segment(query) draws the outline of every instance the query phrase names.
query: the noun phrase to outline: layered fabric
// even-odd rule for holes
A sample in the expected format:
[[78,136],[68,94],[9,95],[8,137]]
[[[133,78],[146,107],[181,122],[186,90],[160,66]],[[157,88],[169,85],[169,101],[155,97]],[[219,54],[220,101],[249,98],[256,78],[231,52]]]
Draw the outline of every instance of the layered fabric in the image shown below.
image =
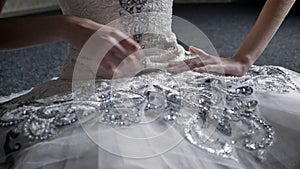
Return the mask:
[[[15,98],[1,105],[0,113],[0,168],[33,169],[55,169],[59,168],[70,169],[95,168],[103,169],[136,168],[148,169],[153,168],[163,169],[202,168],[216,169],[225,168],[250,169],[254,168],[295,169],[300,167],[300,122],[300,74],[281,67],[271,66],[252,66],[244,77],[230,77],[207,73],[200,74],[195,72],[189,71],[174,75],[167,73],[164,69],[169,62],[194,57],[187,53],[177,43],[175,34],[171,31],[172,0],[155,1],[147,0],[115,0],[111,1],[101,0],[61,0],[60,4],[64,13],[91,19],[100,23],[120,26],[121,30],[129,35],[146,50],[151,49],[149,56],[143,63],[146,68],[156,68],[162,70],[133,77],[108,80],[95,79],[74,84],[64,78],[74,71],[76,60],[80,52],[70,46],[68,59],[65,64],[62,76],[57,80],[50,81],[37,87],[28,93]],[[140,25],[149,23],[146,27]]]

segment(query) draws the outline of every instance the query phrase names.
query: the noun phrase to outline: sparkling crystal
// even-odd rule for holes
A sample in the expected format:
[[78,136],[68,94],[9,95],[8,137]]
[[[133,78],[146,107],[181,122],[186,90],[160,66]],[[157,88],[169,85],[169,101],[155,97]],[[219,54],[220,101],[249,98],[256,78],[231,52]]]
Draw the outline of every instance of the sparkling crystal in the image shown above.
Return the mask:
[[165,116],[165,120],[170,121],[172,121],[176,119],[176,115],[172,114],[169,114]]
[[265,158],[265,152],[267,152],[263,149],[261,149],[257,151],[257,158],[262,161],[265,160],[266,156]]
[[240,94],[244,95],[248,96],[246,95],[251,95],[253,93],[253,89],[249,86],[242,86],[244,87],[240,87],[236,89],[236,92]]
[[232,148],[230,144],[225,143],[224,147],[223,145],[224,153],[228,154],[232,152]]
[[[14,112],[8,115],[5,111],[1,111],[0,127],[15,126],[19,128],[19,132],[31,140],[43,140],[48,139],[55,135],[58,129],[64,125],[70,125],[76,122],[76,115],[85,113],[87,116],[92,115],[96,117],[98,122],[117,127],[135,125],[141,122],[142,116],[148,113],[156,113],[162,115],[158,119],[163,120],[167,123],[174,122],[180,126],[179,130],[183,129],[187,140],[194,144],[199,148],[225,158],[233,158],[236,147],[242,145],[245,150],[254,155],[259,159],[263,159],[263,155],[276,140],[275,132],[271,125],[259,115],[257,107],[258,101],[252,96],[253,90],[262,90],[279,92],[290,90],[297,90],[297,86],[288,81],[289,77],[274,69],[270,68],[260,72],[261,68],[251,68],[249,74],[241,78],[216,76],[211,74],[193,74],[193,72],[187,72],[169,77],[170,75],[164,72],[152,73],[133,78],[126,79],[122,79],[119,84],[110,90],[110,82],[102,89],[97,89],[95,93],[89,99],[79,102],[74,101],[68,97],[64,98],[55,96],[47,101],[52,101],[49,103],[33,103],[26,106],[22,105],[7,112]],[[224,85],[221,81],[222,78],[227,79],[228,84]],[[156,111],[149,111],[141,112],[145,107]],[[213,129],[213,134],[206,133],[209,129]],[[135,20],[145,22],[148,20],[140,19]],[[96,82],[96,87],[102,86]],[[235,86],[243,86],[237,88],[235,91]],[[159,9],[164,5],[158,5]],[[156,43],[159,43],[159,39],[156,39]],[[26,113],[25,109],[31,110]],[[171,80],[173,85],[169,85]],[[168,48],[173,49],[172,45]],[[133,5],[136,1],[131,2]],[[189,76],[189,80],[185,79]],[[158,38],[165,38],[161,36]]]
[[245,148],[252,151],[252,150],[256,150],[257,147],[255,143],[247,143],[249,144],[245,144]]

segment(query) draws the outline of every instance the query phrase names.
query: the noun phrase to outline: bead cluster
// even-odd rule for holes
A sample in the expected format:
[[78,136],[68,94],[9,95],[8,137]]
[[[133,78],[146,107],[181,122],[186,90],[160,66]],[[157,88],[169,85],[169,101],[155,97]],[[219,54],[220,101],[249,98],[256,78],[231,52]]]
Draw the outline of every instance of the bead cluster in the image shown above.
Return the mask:
[[[198,108],[198,112],[194,114],[190,120],[185,125],[185,134],[187,139],[193,144],[202,149],[226,158],[236,159],[233,154],[235,146],[242,145],[245,149],[255,153],[258,159],[263,160],[265,151],[273,144],[274,138],[274,132],[271,126],[262,118],[257,115],[257,109],[256,107],[258,103],[256,100],[251,100],[251,96],[253,93],[253,88],[249,86],[245,86],[237,87],[233,92],[231,88],[222,87],[222,82],[218,79],[198,77],[188,83],[198,87],[190,93],[196,93],[193,102],[189,102],[190,106]],[[217,98],[226,99],[224,106],[220,102]],[[233,130],[241,129],[241,133],[234,133]],[[211,130],[211,132],[207,132],[207,130]],[[227,141],[231,139],[231,143]],[[218,134],[218,137],[213,136]]]
[[52,105],[42,104],[38,106],[29,105],[25,106],[9,111],[7,110],[2,113],[0,122],[0,126],[5,127],[17,125],[17,132],[23,133],[29,140],[33,141],[44,140],[48,139],[57,134],[57,130],[61,127],[70,125],[78,121],[77,114],[80,110],[81,107],[83,111],[89,110],[88,107],[91,107],[95,109],[94,105],[90,104],[82,103],[77,103],[70,101],[66,103],[61,103]]
[[[294,84],[287,75],[273,67],[253,67],[245,77],[238,78],[230,77],[222,77],[217,75],[207,74],[200,74],[193,72],[187,72],[176,75],[171,75],[165,72],[156,72],[131,78],[117,79],[112,81],[108,80],[96,81],[96,92],[80,100],[64,96],[52,96],[52,97],[26,104],[14,105],[4,105],[0,110],[0,127],[14,127],[16,132],[26,137],[32,141],[37,141],[49,139],[61,131],[63,126],[68,126],[75,123],[81,118],[91,117],[99,119],[98,122],[116,127],[125,127],[143,122],[143,117],[156,114],[159,119],[177,124],[183,128],[187,140],[198,147],[204,150],[226,158],[236,159],[235,154],[236,148],[242,147],[263,161],[265,153],[275,140],[275,133],[272,127],[268,122],[258,115],[258,101],[252,98],[255,90],[260,90],[271,83],[254,84],[259,79],[263,79],[268,75],[273,77],[272,82],[274,87],[278,89],[273,91],[281,92],[282,80],[286,80],[284,88],[289,90],[283,90],[287,92],[290,90],[298,91],[299,87]],[[258,69],[267,70],[266,73]],[[86,92],[82,89],[81,94]]]

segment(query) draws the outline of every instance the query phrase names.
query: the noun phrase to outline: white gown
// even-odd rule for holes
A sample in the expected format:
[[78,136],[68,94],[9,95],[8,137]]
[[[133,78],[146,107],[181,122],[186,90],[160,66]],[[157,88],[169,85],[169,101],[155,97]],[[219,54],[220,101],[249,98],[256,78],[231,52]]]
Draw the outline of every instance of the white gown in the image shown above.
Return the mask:
[[[205,168],[214,169],[226,168],[251,169],[255,168],[290,169],[300,168],[300,74],[281,67],[269,66],[253,66],[244,77],[228,77],[206,73],[200,74],[190,71],[175,75],[171,75],[163,70],[130,78],[112,80],[98,80],[81,84],[70,93],[70,83],[68,79],[73,73],[75,63],[80,51],[70,47],[69,54],[60,79],[48,82],[37,87],[29,93],[1,105],[0,113],[0,168],[33,169],[93,169],[140,168],[146,169],[150,168],[195,169]],[[157,20],[162,19],[167,24],[162,27],[162,35],[147,33],[131,36],[145,48],[158,48],[166,51],[157,53],[144,62],[151,68],[156,67],[163,69],[170,60],[180,60],[191,57],[177,44],[175,35],[171,30],[172,0],[60,0],[61,6],[64,13],[91,19],[103,24],[107,24],[112,21],[127,15],[145,12],[151,12],[150,16],[160,13],[166,17],[157,17],[151,20],[150,28],[161,27]],[[127,27],[127,33],[131,31],[133,27]]]

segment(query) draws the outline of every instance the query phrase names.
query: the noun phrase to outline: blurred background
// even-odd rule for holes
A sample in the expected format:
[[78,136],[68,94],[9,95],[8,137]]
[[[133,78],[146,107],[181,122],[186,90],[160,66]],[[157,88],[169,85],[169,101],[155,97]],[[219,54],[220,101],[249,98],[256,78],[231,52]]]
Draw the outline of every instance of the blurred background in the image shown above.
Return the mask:
[[[265,0],[175,0],[173,14],[189,21],[202,30],[208,37],[222,58],[232,56],[254,24],[257,17],[264,4]],[[0,51],[0,96],[5,96],[28,89],[59,75],[65,58],[67,53],[67,42],[57,42],[22,49],[12,50],[4,50]],[[263,54],[255,64],[258,65],[273,65],[282,66],[300,73],[300,10],[298,1],[293,8],[280,29]],[[0,17],[38,17],[48,15],[60,15],[61,13],[57,0],[8,0]]]

